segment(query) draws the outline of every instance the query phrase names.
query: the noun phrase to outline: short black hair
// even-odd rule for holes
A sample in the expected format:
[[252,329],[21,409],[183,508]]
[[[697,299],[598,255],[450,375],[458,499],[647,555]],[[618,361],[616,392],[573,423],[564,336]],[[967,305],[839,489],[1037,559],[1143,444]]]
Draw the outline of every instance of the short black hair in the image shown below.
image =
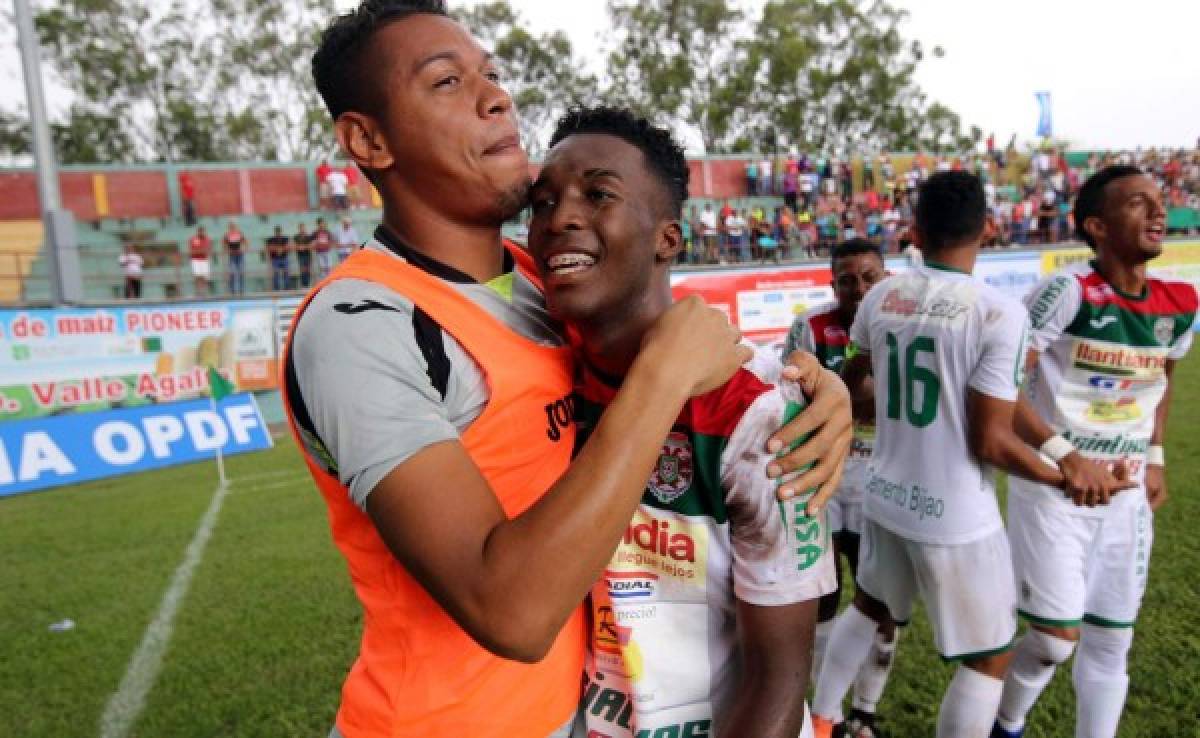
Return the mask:
[[334,120],[348,110],[374,110],[379,95],[368,86],[373,70],[362,64],[362,57],[373,35],[386,25],[413,15],[422,14],[449,16],[444,0],[363,0],[356,10],[336,17],[322,33],[318,47],[312,59],[312,73],[317,89]]
[[1099,170],[1087,179],[1082,186],[1077,196],[1073,211],[1073,215],[1076,234],[1094,251],[1097,247],[1094,241],[1084,228],[1084,224],[1087,218],[1101,216],[1105,205],[1107,185],[1115,180],[1131,176],[1143,175],[1144,171],[1135,166],[1125,165],[1112,165]]
[[844,257],[866,254],[873,254],[883,261],[882,255],[878,246],[867,239],[859,238],[855,238],[841,242],[834,247],[831,252],[831,270],[836,264],[837,260]]
[[668,130],[656,126],[650,121],[626,109],[602,106],[598,107],[573,107],[558,121],[548,146],[552,148],[570,135],[594,133],[615,136],[638,148],[644,155],[651,169],[663,186],[667,194],[671,217],[681,218],[683,204],[688,198],[689,172],[683,147],[678,144]]
[[961,171],[942,171],[932,175],[919,186],[915,217],[916,225],[923,249],[932,250],[958,246],[981,235],[985,226],[987,207],[985,192],[980,179],[975,175]]

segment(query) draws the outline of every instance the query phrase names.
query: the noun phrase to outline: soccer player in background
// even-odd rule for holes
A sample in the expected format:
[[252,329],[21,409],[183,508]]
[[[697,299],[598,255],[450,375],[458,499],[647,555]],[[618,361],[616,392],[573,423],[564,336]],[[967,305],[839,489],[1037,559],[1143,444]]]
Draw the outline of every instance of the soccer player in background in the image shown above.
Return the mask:
[[[878,247],[864,238],[841,243],[833,249],[831,261],[832,285],[835,299],[796,318],[785,342],[783,356],[799,350],[811,353],[828,369],[839,373],[844,367],[849,340],[849,332],[860,304],[869,290],[888,274]],[[835,558],[845,557],[853,578],[857,573],[862,517],[863,494],[875,439],[873,383],[869,376],[852,385],[852,401],[854,408],[854,438],[839,488],[827,506]],[[889,620],[880,624],[874,644],[855,681],[852,708],[845,722],[845,733],[856,738],[870,738],[876,734],[875,712],[894,661],[898,633],[894,623]],[[821,599],[814,640],[813,675],[818,674],[840,600],[841,588],[840,568],[836,564],[839,588]]]
[[[327,28],[313,61],[314,76],[343,151],[376,184],[383,202],[383,221],[371,240],[312,291],[298,312],[284,358],[285,401],[294,434],[327,505],[333,539],[345,558],[365,615],[361,648],[344,686],[334,736],[359,737],[542,736],[565,729],[578,707],[586,641],[583,601],[630,522],[666,437],[686,400],[723,383],[749,354],[726,319],[697,300],[680,301],[649,331],[622,388],[573,462],[572,354],[557,324],[549,317],[527,253],[501,239],[501,225],[525,206],[530,177],[512,103],[489,56],[437,0],[368,0]],[[817,387],[812,404],[775,443],[783,444],[820,425],[810,442],[776,462],[782,473],[819,455],[815,469],[791,483],[802,489],[834,482],[849,440],[844,391],[835,377]]]
[[1067,500],[1036,483],[1016,478],[1009,484],[1008,517],[1020,612],[1031,625],[1016,647],[993,735],[1002,738],[1022,735],[1027,714],[1057,669],[1077,647],[1072,675],[1077,702],[1075,735],[1079,738],[1115,737],[1128,686],[1127,656],[1145,587],[1153,534],[1153,514],[1166,499],[1164,442],[1174,366],[1191,348],[1198,296],[1192,285],[1147,277],[1146,263],[1162,253],[1166,216],[1162,193],[1152,179],[1133,166],[1111,166],[1096,173],[1082,186],[1073,210],[1076,232],[1096,254],[1093,260],[1068,267],[1047,277],[1026,299],[1032,322],[1028,395],[1016,417],[1020,433],[1065,469],[1086,464],[1084,458],[1126,469],[1138,486],[1119,494]]
[[[765,469],[775,458],[764,449],[768,437],[784,421],[789,399],[803,402],[798,389],[773,388],[763,371],[744,367],[722,386],[688,401],[663,442],[660,456],[626,532],[592,594],[592,635],[583,706],[589,734],[613,737],[726,735],[795,738],[806,724],[804,703],[818,597],[835,588],[835,575],[823,515],[809,518],[796,500],[781,506]],[[541,271],[549,312],[579,332],[582,358],[576,393],[576,415],[583,437],[605,417],[605,409],[625,382],[648,332],[671,307],[670,269],[682,247],[681,215],[688,191],[688,167],[681,147],[666,132],[622,109],[573,109],[557,124],[543,168],[531,189],[530,249]],[[773,354],[763,349],[763,368],[778,364]]]
[[984,230],[986,199],[980,181],[970,173],[938,172],[921,185],[916,214],[916,231],[926,263],[880,283],[863,299],[849,337],[861,352],[849,364],[869,362],[875,381],[877,440],[866,495],[856,600],[835,622],[817,684],[813,707],[818,737],[829,736],[841,716],[842,699],[874,644],[880,623],[908,621],[915,598],[924,601],[939,654],[960,664],[942,699],[935,734],[940,738],[986,738],[993,725],[1016,625],[1016,593],[1008,544],[995,495],[991,466],[1053,486],[1063,486],[1063,474],[1017,436],[1012,423],[1024,363],[1028,318],[1024,306],[971,276]]

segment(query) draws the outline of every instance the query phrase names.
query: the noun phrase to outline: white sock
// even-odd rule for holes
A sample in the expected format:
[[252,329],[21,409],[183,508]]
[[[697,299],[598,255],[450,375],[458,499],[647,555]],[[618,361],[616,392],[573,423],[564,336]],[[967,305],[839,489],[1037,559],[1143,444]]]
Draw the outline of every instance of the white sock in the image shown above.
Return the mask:
[[892,641],[885,640],[884,635],[877,631],[867,658],[860,669],[855,682],[852,703],[854,708],[867,712],[874,713],[881,698],[894,662],[894,658],[901,631],[901,627],[895,627]]
[[1084,623],[1082,627],[1079,647],[1073,670],[1073,678],[1077,703],[1076,738],[1114,738],[1125,701],[1129,680],[1127,674],[1127,653],[1132,641],[1132,628],[1107,628]]
[[945,694],[939,711],[936,734],[937,738],[988,738],[994,723],[1004,684],[1003,680],[991,677],[960,664]]
[[871,647],[878,627],[877,623],[865,615],[852,604],[835,619],[826,649],[826,654],[817,681],[812,707],[813,713],[837,723],[843,719],[842,701]]
[[835,620],[830,620],[816,623],[814,634],[814,647],[812,663],[811,681],[815,684],[819,675],[830,635]]
[[1022,728],[1029,712],[1044,689],[1052,679],[1057,666],[1068,659],[1074,647],[1074,642],[1050,635],[1031,627],[1020,640],[1014,650],[1014,656],[1006,679],[997,717],[999,724],[1008,731],[1016,731]]

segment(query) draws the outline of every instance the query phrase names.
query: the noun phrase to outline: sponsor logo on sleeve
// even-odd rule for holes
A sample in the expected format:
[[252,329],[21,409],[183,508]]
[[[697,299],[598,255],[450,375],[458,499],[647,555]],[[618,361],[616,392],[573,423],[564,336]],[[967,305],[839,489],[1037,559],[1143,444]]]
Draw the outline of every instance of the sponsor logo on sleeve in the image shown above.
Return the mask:
[[1031,321],[1034,328],[1039,329],[1045,326],[1049,320],[1057,303],[1069,284],[1069,277],[1060,276],[1051,280],[1039,294],[1029,310]]

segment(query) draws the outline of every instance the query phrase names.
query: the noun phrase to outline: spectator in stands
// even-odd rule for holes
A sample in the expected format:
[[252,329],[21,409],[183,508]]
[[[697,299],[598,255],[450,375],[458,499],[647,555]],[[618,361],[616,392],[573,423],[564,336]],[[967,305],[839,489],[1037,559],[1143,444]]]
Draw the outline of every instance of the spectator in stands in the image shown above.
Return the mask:
[[348,177],[344,171],[340,169],[333,169],[329,174],[326,179],[328,185],[333,207],[335,211],[342,212],[349,208],[348,195],[347,195],[349,183]]
[[758,179],[759,183],[759,194],[765,196],[773,195],[773,165],[769,158],[764,157],[761,161],[759,165]]
[[331,252],[333,247],[334,241],[333,235],[326,225],[324,218],[318,218],[316,228],[313,233],[312,240],[316,269],[315,281],[319,281],[328,275],[332,268]]
[[788,167],[783,174],[782,185],[782,189],[783,199],[786,207],[794,212],[798,204],[799,174],[790,167]]
[[312,246],[313,236],[308,232],[305,224],[302,222],[297,225],[297,231],[292,239],[293,249],[296,255],[298,270],[299,287],[308,288],[312,281],[312,261],[313,255]]
[[362,200],[362,195],[359,171],[356,165],[349,163],[341,170],[346,179],[346,186],[348,205],[352,208],[366,207]]
[[244,262],[246,250],[245,237],[236,221],[230,221],[222,240],[228,264],[228,290],[231,295],[240,295],[244,293]]
[[702,229],[701,234],[704,242],[705,252],[705,262],[713,263],[718,260],[718,227],[717,214],[713,209],[711,203],[705,203],[700,219]]
[[725,228],[728,239],[728,257],[730,261],[749,261],[749,254],[746,245],[746,238],[747,222],[742,209],[731,213],[725,220]]
[[1042,244],[1049,244],[1058,241],[1058,236],[1055,227],[1058,217],[1058,209],[1056,205],[1056,194],[1054,190],[1048,188],[1042,194],[1038,212],[1038,225],[1039,239]]
[[275,225],[273,236],[266,239],[266,250],[270,261],[272,277],[272,290],[280,292],[289,288],[289,239],[283,232],[282,226]]
[[122,253],[119,257],[119,263],[124,276],[124,298],[129,299],[140,299],[142,292],[142,284],[144,260],[135,244],[126,244]]
[[184,219],[186,227],[192,227],[196,224],[195,203],[196,192],[194,182],[190,174],[186,172],[181,172],[178,177]]
[[758,191],[758,181],[759,175],[757,162],[751,160],[746,162],[745,167],[745,174],[747,186],[746,191],[746,195],[751,196],[756,195]]
[[799,205],[801,209],[806,210],[813,207],[816,195],[819,190],[819,175],[814,171],[806,171],[801,175],[800,186],[800,193],[801,195]]
[[322,160],[315,170],[315,175],[318,183],[319,201],[318,205],[321,209],[325,209],[329,207],[331,195],[329,187],[328,178],[333,169],[329,164],[327,160]]
[[337,235],[337,252],[339,263],[345,261],[354,250],[361,246],[361,240],[358,235],[350,218],[348,217],[343,217]]
[[194,295],[199,296],[205,296],[209,294],[209,284],[211,277],[211,268],[209,262],[212,246],[211,238],[207,235],[204,226],[199,226],[195,234],[188,242],[188,248],[191,272],[194,280]]
[[849,201],[853,194],[853,178],[851,165],[849,160],[842,160],[839,165],[839,175],[841,195],[844,201]]

